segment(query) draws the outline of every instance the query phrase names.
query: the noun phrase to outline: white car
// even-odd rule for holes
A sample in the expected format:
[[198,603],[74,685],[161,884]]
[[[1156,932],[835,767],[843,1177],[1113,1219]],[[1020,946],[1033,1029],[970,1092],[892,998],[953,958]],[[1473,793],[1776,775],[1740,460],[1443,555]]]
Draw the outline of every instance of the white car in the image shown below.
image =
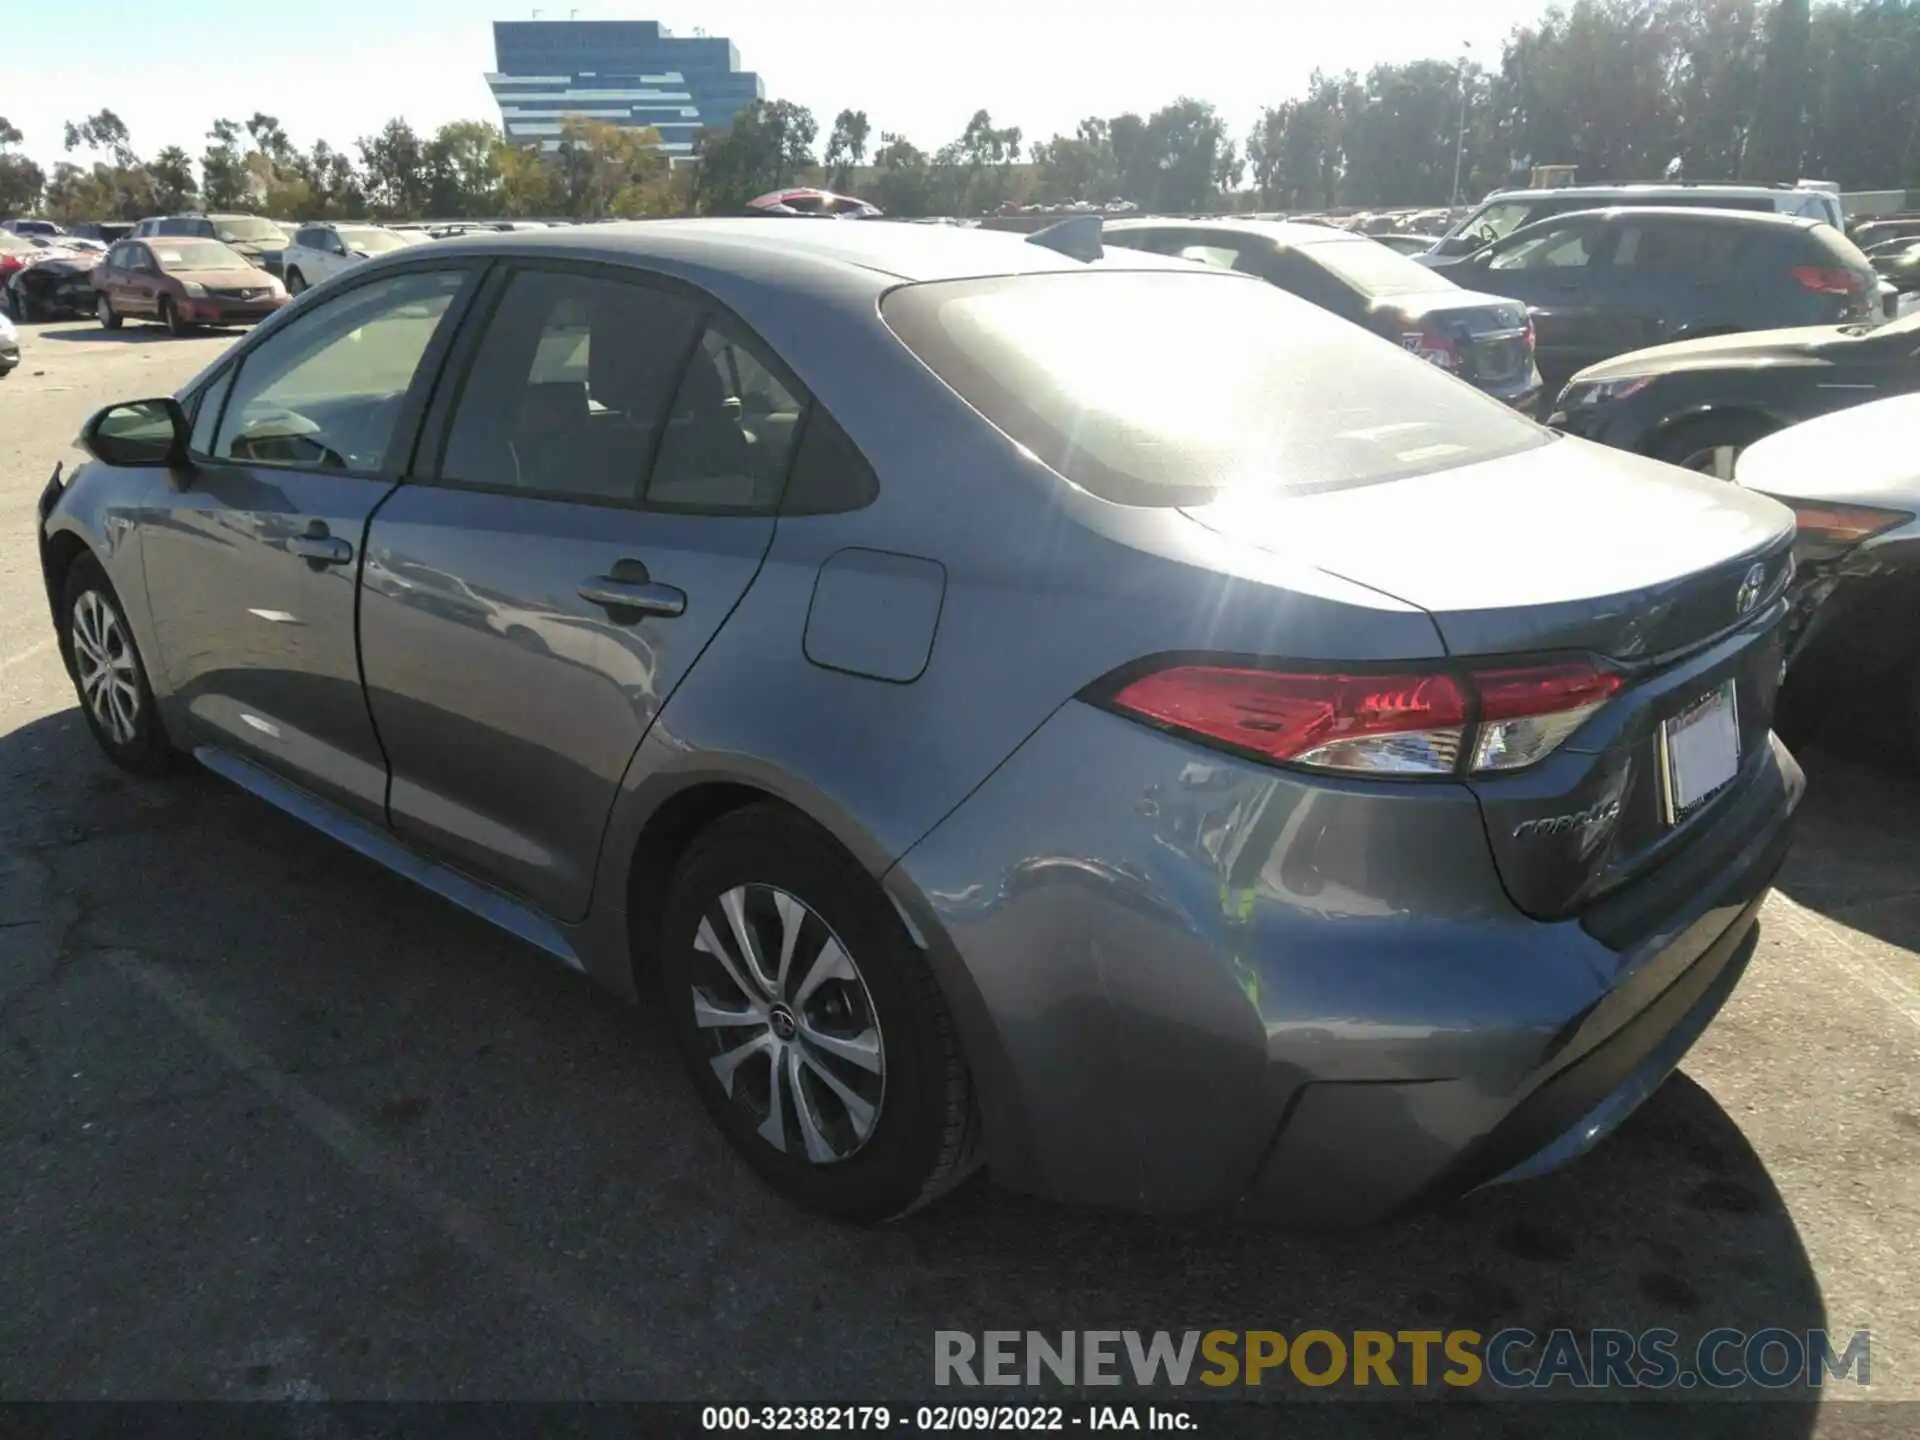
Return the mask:
[[282,253],[282,274],[288,291],[295,295],[366,258],[420,243],[418,236],[374,225],[316,222],[300,226]]

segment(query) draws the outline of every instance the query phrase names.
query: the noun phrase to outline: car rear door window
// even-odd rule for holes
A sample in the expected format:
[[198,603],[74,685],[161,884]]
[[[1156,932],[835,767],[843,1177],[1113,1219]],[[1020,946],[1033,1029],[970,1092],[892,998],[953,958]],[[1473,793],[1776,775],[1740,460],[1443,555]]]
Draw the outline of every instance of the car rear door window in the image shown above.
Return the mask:
[[675,399],[646,494],[648,507],[707,512],[767,512],[778,504],[803,406],[802,400],[745,339],[716,323],[708,325],[694,350]]
[[1560,270],[1585,268],[1591,263],[1599,229],[1590,222],[1569,222],[1564,224],[1548,225],[1537,233],[1513,240],[1489,257],[1486,267],[1491,270]]
[[1623,226],[1610,261],[1615,268],[1641,274],[1699,276],[1716,276],[1728,274],[1739,263],[1749,231],[1735,222],[1720,225],[1680,222],[1636,222],[1629,219]]
[[404,272],[338,294],[276,332],[245,357],[219,423],[215,459],[371,476],[391,468],[390,450],[400,413],[420,363],[469,273],[462,269]]
[[480,340],[452,419],[439,472],[442,482],[603,503],[636,503],[702,320],[693,303],[657,287],[598,275],[560,271],[522,270],[513,275]]

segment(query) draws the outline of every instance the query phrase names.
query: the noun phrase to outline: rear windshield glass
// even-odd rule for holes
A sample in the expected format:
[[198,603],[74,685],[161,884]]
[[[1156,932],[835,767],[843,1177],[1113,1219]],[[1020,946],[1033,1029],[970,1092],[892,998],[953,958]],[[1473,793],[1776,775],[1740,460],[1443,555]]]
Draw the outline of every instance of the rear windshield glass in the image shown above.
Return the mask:
[[249,243],[264,242],[278,244],[284,242],[285,235],[272,221],[254,217],[221,217],[214,222],[214,233],[220,241]]
[[1808,233],[1825,254],[1831,257],[1832,263],[1858,270],[1871,269],[1871,263],[1861,248],[1840,231],[1823,223],[1811,227]]
[[1430,293],[1448,287],[1433,270],[1376,241],[1325,241],[1299,247],[1302,256],[1330,271],[1369,297]]
[[250,262],[220,242],[204,240],[149,240],[149,248],[162,270],[243,270],[252,268]]
[[337,232],[348,249],[373,255],[405,248],[410,242],[401,236],[381,229],[342,229]]
[[1092,270],[912,285],[890,292],[881,310],[896,334],[952,388],[1000,429],[1071,482],[1111,502],[1151,506],[1194,505],[1236,490],[1294,493],[1385,481],[1469,463],[1546,443],[1551,434],[1414,355],[1257,280],[1197,270],[1190,274]]

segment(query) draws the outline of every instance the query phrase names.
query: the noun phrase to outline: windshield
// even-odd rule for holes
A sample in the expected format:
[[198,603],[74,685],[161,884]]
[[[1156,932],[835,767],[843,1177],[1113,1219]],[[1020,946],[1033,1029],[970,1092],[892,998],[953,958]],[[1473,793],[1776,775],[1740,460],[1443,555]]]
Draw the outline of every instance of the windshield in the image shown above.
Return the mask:
[[1089,271],[909,285],[888,294],[882,314],[907,346],[988,420],[1065,478],[1104,499],[1130,505],[1171,506],[1201,503],[1229,493],[1313,491],[1380,482],[1471,463],[1546,443],[1551,434],[1408,352],[1272,286],[1235,275],[1197,270],[1193,274]]
[[199,240],[155,240],[148,243],[156,262],[163,271],[249,270],[253,268],[250,262],[226,245],[217,241]]
[[1386,245],[1373,240],[1361,241],[1334,241],[1303,246],[1300,251],[1305,258],[1322,266],[1369,297],[1427,293],[1446,288],[1448,284],[1431,270]]
[[351,229],[341,228],[337,233],[349,250],[372,254],[385,253],[407,247],[408,242],[400,236],[379,228]]
[[220,241],[252,243],[262,242],[284,244],[285,234],[271,221],[253,217],[229,217],[213,221],[215,234]]

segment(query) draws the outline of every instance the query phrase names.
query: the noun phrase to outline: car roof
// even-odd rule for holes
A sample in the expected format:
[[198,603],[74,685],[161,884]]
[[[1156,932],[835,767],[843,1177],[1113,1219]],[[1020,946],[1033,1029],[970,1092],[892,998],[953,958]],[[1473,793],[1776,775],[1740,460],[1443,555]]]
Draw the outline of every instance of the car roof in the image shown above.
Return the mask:
[[1278,248],[1341,243],[1373,242],[1374,237],[1334,227],[1275,220],[1231,219],[1193,219],[1178,217],[1132,219],[1106,224],[1103,229],[1117,233],[1164,228],[1203,229],[1218,233],[1242,234],[1265,239]]
[[1769,211],[1754,211],[1695,206],[1634,205],[1630,206],[1611,206],[1563,212],[1532,222],[1509,233],[1516,234],[1542,226],[1563,223],[1571,219],[1584,217],[1681,220],[1709,223],[1781,229],[1807,229],[1827,223],[1819,217],[1798,216]]
[[1130,250],[1095,262],[1081,262],[1016,232],[882,220],[823,220],[807,218],[758,217],[634,221],[559,228],[471,233],[436,242],[436,253],[467,251],[498,254],[658,259],[709,270],[725,270],[749,263],[758,270],[771,260],[795,271],[863,270],[913,282],[1097,269],[1167,269],[1190,273],[1189,263]]
[[1515,187],[1492,192],[1482,203],[1534,197],[1543,198],[1559,195],[1599,196],[1604,195],[1636,196],[1660,194],[1678,196],[1704,194],[1723,194],[1749,196],[1786,194],[1806,191],[1808,187],[1794,187],[1729,183],[1704,183],[1698,184],[1642,182],[1611,185],[1600,184],[1547,187]]

